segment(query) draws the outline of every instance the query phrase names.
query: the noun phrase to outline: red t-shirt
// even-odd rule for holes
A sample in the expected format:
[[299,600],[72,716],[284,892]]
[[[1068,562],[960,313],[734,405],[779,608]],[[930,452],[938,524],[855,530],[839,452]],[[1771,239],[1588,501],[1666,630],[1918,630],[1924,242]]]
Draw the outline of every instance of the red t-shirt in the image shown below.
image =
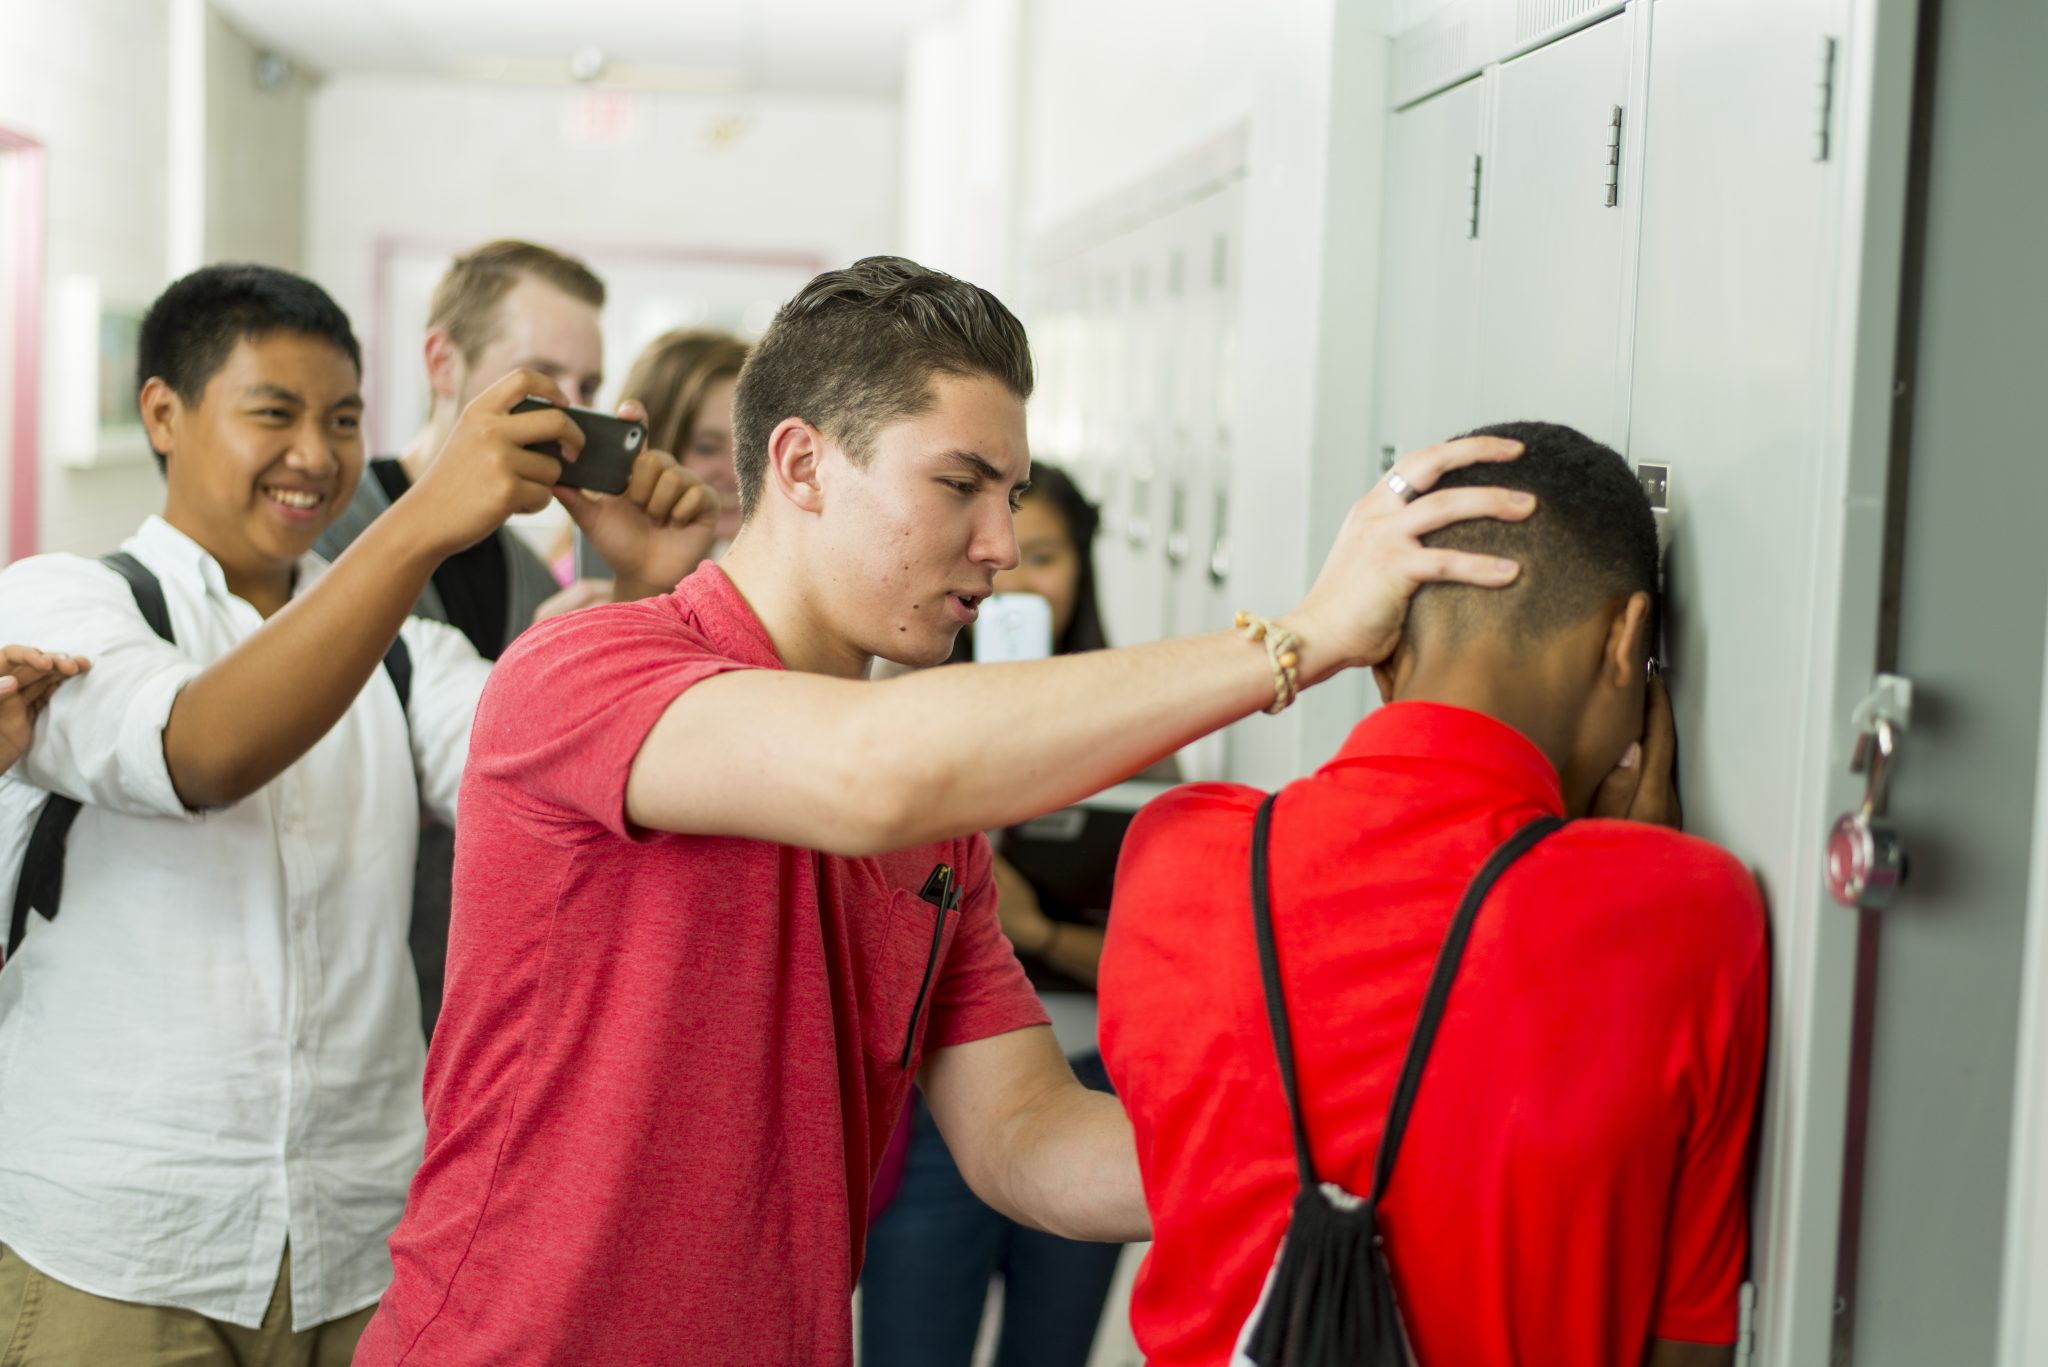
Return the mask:
[[[841,1364],[851,1362],[850,1300],[863,1250],[869,1183],[925,1052],[1046,1022],[996,921],[989,846],[980,835],[869,859],[846,859],[751,839],[672,836],[629,827],[623,805],[629,767],[652,725],[683,690],[724,670],[781,667],[766,633],[724,573],[707,565],[666,597],[568,615],[524,634],[497,666],[479,707],[462,791],[446,996],[426,1068],[427,1145],[392,1247],[395,1277],[357,1351],[357,1364]],[[965,893],[944,918],[918,894],[937,863],[953,864]]]
[[[1768,982],[1763,912],[1753,879],[1731,856],[1700,840],[1641,824],[1585,820],[1552,835],[1508,872],[1479,915],[1417,1098],[1383,1212],[1383,1232],[1419,1360],[1462,1367],[1636,1366],[1648,1337],[1732,1343],[1745,1255],[1747,1147],[1765,1043]],[[1134,1124],[1156,1239],[1134,1290],[1133,1326],[1154,1367],[1226,1363],[1266,1279],[1298,1185],[1289,1124],[1261,990],[1249,895],[1249,841],[1261,793],[1233,785],[1177,789],[1142,811],[1125,842],[1100,978],[1102,1053]],[[1288,787],[1277,802],[1270,850],[1273,916],[1317,1176],[1364,1195],[1389,1100],[1443,935],[1467,885],[1492,850],[1535,816],[1563,814],[1558,779],[1542,752],[1514,730],[1477,712],[1417,702],[1377,710],[1318,774]]]

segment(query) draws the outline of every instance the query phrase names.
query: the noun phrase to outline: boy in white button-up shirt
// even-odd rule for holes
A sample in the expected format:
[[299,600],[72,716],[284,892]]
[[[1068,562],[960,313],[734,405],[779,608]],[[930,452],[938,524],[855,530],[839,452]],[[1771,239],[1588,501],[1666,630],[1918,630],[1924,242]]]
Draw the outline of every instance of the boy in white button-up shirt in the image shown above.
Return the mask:
[[[93,662],[41,712],[22,761],[0,780],[0,863],[11,886],[33,823],[52,793],[80,801],[54,919],[38,904],[0,974],[0,1337],[24,1362],[342,1364],[391,1273],[386,1245],[422,1147],[422,1041],[406,926],[421,810],[451,822],[475,702],[489,668],[457,630],[406,616],[439,560],[553,498],[562,463],[526,448],[554,440],[573,459],[581,433],[562,411],[510,412],[526,394],[562,401],[551,381],[521,371],[472,404],[433,469],[330,566],[309,553],[363,470],[359,352],[345,316],[317,286],[278,270],[210,266],[174,284],[150,311],[141,335],[142,418],[168,478],[165,505],[123,547],[160,585],[173,641],[149,626],[128,583],[105,564],[66,555],[35,556],[0,572],[0,620],[29,639],[63,640]],[[644,577],[677,578],[709,549],[717,500],[664,453],[645,452],[620,498],[563,500],[594,540],[621,548]],[[410,662],[409,703],[381,662],[397,635]]]

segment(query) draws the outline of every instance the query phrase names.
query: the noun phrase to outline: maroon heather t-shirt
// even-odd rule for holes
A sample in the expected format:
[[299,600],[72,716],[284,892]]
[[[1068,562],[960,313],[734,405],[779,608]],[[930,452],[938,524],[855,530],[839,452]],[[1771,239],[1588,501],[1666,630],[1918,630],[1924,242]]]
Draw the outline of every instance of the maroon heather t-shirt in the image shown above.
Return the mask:
[[[479,707],[462,794],[446,999],[426,1069],[426,1153],[392,1242],[395,1278],[357,1352],[356,1364],[849,1364],[851,1295],[860,1265],[870,1181],[926,1052],[1046,1022],[996,921],[989,846],[980,835],[870,859],[846,859],[750,839],[673,836],[629,827],[623,810],[627,772],[643,740],[669,703],[696,682],[731,669],[781,667],[765,631],[721,569],[706,565],[668,597],[580,612],[526,632],[499,663]],[[918,894],[939,862],[953,865],[963,894],[946,916]]]

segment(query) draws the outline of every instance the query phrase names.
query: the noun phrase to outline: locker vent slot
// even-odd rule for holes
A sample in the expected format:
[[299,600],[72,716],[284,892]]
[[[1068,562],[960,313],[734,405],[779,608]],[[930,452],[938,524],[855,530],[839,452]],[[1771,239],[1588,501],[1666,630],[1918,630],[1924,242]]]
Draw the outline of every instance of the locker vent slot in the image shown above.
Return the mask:
[[1516,0],[1516,20],[1514,37],[1517,44],[1524,43],[1581,20],[1594,13],[1613,7],[1613,0]]

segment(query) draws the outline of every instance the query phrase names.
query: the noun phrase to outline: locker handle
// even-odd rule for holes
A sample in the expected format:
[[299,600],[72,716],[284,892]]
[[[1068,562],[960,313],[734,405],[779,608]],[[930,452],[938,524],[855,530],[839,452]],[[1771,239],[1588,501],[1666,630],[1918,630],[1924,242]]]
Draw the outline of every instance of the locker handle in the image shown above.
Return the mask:
[[1230,576],[1232,564],[1227,535],[1228,493],[1220,486],[1215,493],[1214,513],[1214,536],[1207,568],[1212,585],[1222,587]]
[[1176,478],[1171,485],[1169,530],[1164,545],[1165,556],[1170,566],[1177,569],[1187,561],[1190,549],[1190,541],[1186,528],[1187,489],[1183,480]]
[[1130,482],[1130,509],[1125,517],[1126,543],[1133,550],[1142,551],[1150,544],[1151,522],[1149,516],[1151,475],[1134,473]]

